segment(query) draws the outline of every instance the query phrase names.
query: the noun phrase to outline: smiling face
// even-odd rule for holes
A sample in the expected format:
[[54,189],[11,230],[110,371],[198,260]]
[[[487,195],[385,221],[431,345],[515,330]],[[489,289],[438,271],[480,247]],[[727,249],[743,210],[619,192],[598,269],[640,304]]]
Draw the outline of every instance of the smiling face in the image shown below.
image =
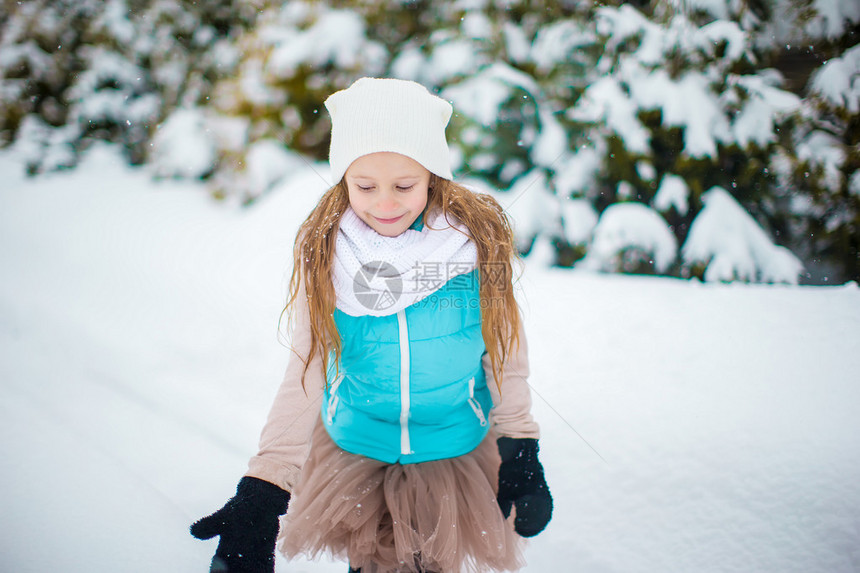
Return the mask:
[[377,152],[360,157],[349,166],[344,177],[347,185],[350,205],[361,220],[381,235],[391,237],[399,235],[409,228],[426,207],[430,180],[430,172],[420,164],[409,157],[394,152]]

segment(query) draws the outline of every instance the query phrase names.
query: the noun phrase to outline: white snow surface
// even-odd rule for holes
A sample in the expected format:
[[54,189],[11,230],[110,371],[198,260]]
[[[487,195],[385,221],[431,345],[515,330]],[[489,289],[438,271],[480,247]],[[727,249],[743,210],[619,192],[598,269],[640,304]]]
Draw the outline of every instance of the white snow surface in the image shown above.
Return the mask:
[[[193,540],[187,525],[224,504],[245,469],[289,354],[275,336],[294,232],[327,184],[310,167],[298,172],[246,210],[233,209],[210,200],[199,183],[150,180],[145,170],[127,169],[114,151],[95,147],[76,171],[27,180],[9,153],[0,154],[0,341],[0,486],[4,495],[0,539],[4,570],[19,573],[115,571],[205,571],[217,543]],[[856,414],[860,398],[860,290],[857,286],[813,287],[717,284],[539,268],[527,261],[519,285],[530,349],[534,413],[542,428],[541,453],[556,505],[549,529],[528,543],[526,571],[641,572],[850,573],[860,567],[860,417]],[[345,563],[278,560],[278,572],[345,572]]]

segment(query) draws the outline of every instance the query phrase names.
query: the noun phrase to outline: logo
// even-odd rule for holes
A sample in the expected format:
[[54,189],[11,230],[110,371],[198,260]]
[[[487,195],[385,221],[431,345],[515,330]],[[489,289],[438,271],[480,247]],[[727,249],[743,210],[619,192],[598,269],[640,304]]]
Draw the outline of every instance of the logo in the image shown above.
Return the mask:
[[370,310],[377,311],[385,310],[393,306],[397,301],[402,291],[402,281],[396,269],[390,264],[383,261],[372,261],[363,264],[354,277],[353,290],[357,300],[361,305]]

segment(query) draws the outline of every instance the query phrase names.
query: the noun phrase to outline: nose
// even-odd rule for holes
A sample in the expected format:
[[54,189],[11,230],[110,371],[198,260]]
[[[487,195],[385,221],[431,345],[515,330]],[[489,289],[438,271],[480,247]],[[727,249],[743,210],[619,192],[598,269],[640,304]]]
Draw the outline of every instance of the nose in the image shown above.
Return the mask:
[[377,203],[377,209],[383,213],[392,212],[397,210],[399,205],[395,197],[389,192],[381,193],[379,199]]

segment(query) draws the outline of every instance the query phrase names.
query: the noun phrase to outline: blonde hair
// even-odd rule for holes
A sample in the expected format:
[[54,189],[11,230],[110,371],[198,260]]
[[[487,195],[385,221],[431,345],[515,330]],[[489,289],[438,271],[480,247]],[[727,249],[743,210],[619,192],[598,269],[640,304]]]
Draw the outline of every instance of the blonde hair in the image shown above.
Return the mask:
[[[431,174],[427,206],[422,220],[427,226],[429,214],[441,211],[444,216],[451,214],[466,226],[477,248],[481,306],[482,334],[490,360],[494,378],[500,387],[503,364],[519,345],[520,314],[513,292],[513,263],[517,259],[510,222],[500,205],[489,195],[474,192],[447,179]],[[342,181],[329,189],[299,228],[294,247],[294,264],[289,286],[289,296],[283,312],[293,312],[302,283],[308,295],[311,335],[311,347],[302,376],[302,385],[310,363],[317,353],[323,357],[323,369],[330,354],[337,365],[342,347],[334,319],[336,297],[331,277],[337,234],[341,217],[349,205],[346,184]]]

